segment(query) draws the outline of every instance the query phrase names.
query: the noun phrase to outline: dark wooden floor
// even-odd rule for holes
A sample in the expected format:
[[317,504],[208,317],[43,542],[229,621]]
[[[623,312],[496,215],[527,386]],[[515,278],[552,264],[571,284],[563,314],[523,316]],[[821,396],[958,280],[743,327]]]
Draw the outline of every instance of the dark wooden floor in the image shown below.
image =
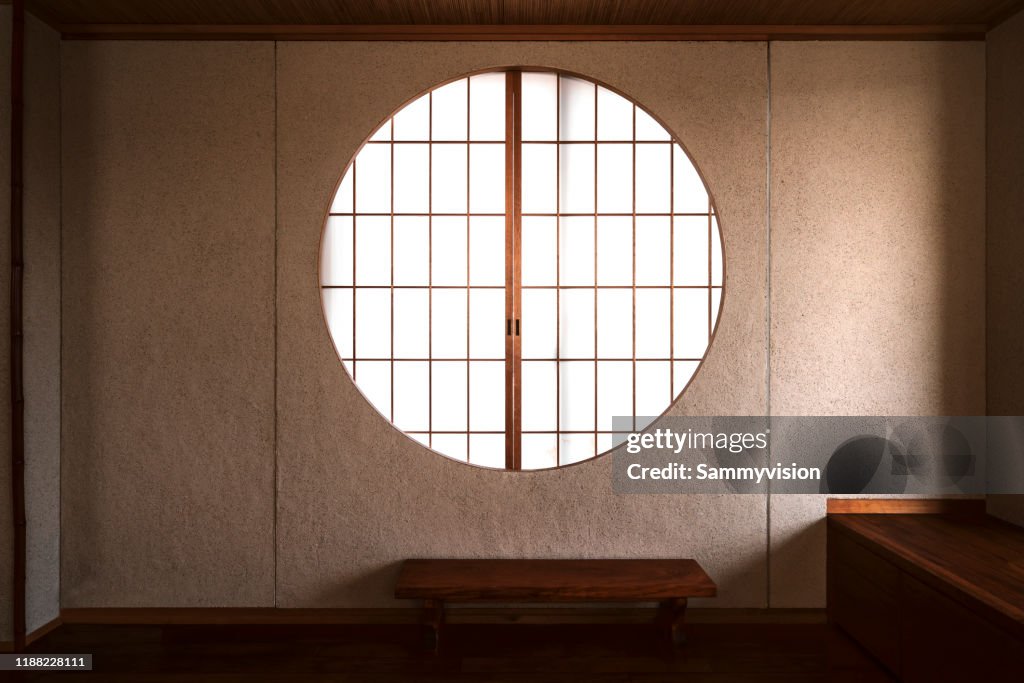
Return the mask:
[[174,626],[162,627],[65,625],[32,646],[34,653],[94,654],[94,672],[30,674],[24,681],[217,681],[221,683],[287,681],[361,681],[376,683],[403,681],[655,682],[661,681],[722,682],[730,681],[761,682],[847,681],[861,683],[892,680],[851,641],[831,627],[821,624],[693,624],[688,627],[689,642],[679,655],[671,656],[654,630],[644,625],[451,625],[446,632],[448,650],[436,659],[417,652],[417,633],[413,626]]

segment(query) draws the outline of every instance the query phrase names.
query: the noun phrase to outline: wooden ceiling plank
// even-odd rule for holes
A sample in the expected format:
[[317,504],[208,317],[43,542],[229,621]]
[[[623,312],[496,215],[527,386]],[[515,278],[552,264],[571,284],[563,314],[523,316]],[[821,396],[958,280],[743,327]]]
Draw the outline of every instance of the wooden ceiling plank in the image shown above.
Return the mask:
[[423,25],[453,24],[548,25],[584,24],[593,25],[860,25],[988,25],[1021,9],[1021,0],[721,0],[715,3],[702,0],[393,0],[215,0],[26,0],[26,9],[61,24],[182,24],[211,25],[261,24],[271,26],[302,24]]

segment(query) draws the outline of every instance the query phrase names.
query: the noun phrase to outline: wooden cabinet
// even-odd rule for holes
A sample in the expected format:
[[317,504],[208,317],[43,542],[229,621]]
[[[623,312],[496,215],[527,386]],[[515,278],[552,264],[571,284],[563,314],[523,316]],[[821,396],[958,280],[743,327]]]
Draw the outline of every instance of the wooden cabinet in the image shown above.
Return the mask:
[[[958,535],[969,531],[961,526],[943,533],[911,533],[918,524],[928,525],[961,524],[931,515],[912,515],[935,518],[906,524],[895,518],[910,515],[830,515],[828,527],[828,612],[830,621],[844,630],[904,683],[934,683],[944,681],[1024,681],[1024,603],[1019,600],[1024,587],[1012,571],[1002,572],[1002,566],[1016,566],[1015,554],[1024,546],[1024,532],[997,525],[983,527],[983,536],[994,543],[989,553],[976,536],[965,554],[963,543],[957,544]],[[855,517],[877,517],[857,524],[847,524]],[[1007,583],[1004,591],[992,580],[1001,577]],[[935,543],[954,543],[948,552]]]

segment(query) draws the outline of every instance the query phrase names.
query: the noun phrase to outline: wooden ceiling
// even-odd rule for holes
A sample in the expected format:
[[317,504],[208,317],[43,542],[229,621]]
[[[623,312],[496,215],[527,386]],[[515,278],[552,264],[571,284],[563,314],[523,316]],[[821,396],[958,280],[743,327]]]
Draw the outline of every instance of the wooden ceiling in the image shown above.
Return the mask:
[[[600,36],[599,26],[610,36],[662,39],[722,36],[724,26],[741,30],[728,33],[732,40],[785,36],[785,28],[795,35],[814,35],[810,27],[825,28],[821,37],[887,37],[885,30],[872,32],[866,28],[889,28],[890,38],[920,33],[920,37],[976,37],[1024,7],[1024,0],[25,0],[26,9],[60,29],[68,37],[126,37],[164,34],[161,37],[255,37],[306,33],[305,37],[418,38],[446,26],[449,40],[477,37],[470,26],[492,38],[533,38],[564,39],[573,35]],[[851,29],[844,34],[837,27]]]
[[26,7],[57,24],[264,24],[463,24],[706,25],[942,25],[990,24],[1000,21],[1022,5],[1016,0],[199,0],[26,0]]

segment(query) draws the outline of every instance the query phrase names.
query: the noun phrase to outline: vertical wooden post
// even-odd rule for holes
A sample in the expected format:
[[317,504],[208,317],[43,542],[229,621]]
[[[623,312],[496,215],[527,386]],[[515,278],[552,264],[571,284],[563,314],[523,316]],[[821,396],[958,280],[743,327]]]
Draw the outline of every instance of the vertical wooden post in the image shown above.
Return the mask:
[[444,622],[444,604],[442,600],[429,600],[424,600],[422,615],[423,640],[424,648],[428,653],[435,655],[439,654],[441,633]]
[[11,109],[11,194],[10,216],[11,220],[10,341],[11,441],[11,467],[14,534],[13,561],[13,633],[15,651],[21,651],[25,648],[26,630],[26,530],[24,460],[24,404],[22,379],[23,369],[22,296],[23,270],[23,123],[24,7],[23,0],[14,0],[12,10]]
[[658,625],[666,635],[669,646],[673,649],[678,648],[685,644],[686,638],[683,629],[687,604],[687,598],[677,598],[662,601],[659,605],[659,610],[657,618]]

